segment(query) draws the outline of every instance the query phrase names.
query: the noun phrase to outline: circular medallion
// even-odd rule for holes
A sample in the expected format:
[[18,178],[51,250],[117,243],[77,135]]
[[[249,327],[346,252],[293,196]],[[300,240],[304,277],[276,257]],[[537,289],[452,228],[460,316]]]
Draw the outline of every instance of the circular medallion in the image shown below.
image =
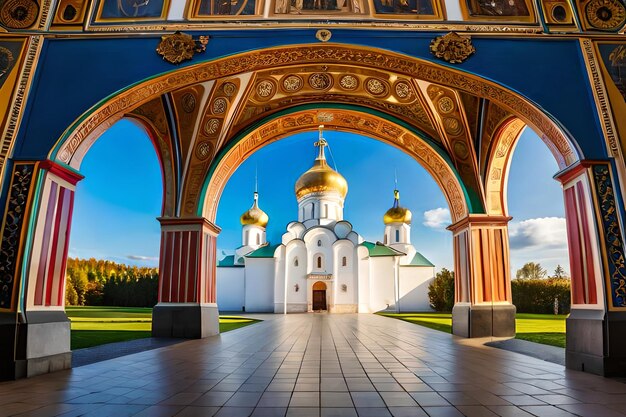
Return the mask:
[[618,0],[592,0],[585,6],[585,14],[590,25],[598,29],[608,30],[620,28],[624,23],[626,16],[626,10],[623,4]]
[[449,134],[453,136],[457,136],[463,132],[463,128],[461,124],[458,119],[452,117],[448,117],[443,119],[443,123],[445,131]]
[[308,80],[309,84],[313,89],[322,90],[329,88],[332,84],[331,78],[328,74],[320,73],[314,73],[310,75]]
[[354,90],[358,87],[359,83],[358,79],[355,77],[351,75],[345,75],[340,79],[339,83],[341,87],[342,88],[346,90]]
[[302,78],[296,75],[289,75],[283,79],[282,83],[283,89],[287,92],[295,92],[300,90],[303,86],[303,82]]
[[227,82],[222,85],[222,90],[224,94],[228,97],[230,97],[236,92],[237,88],[235,84],[230,82]]
[[23,29],[31,27],[36,22],[39,12],[39,7],[37,3],[31,0],[8,0],[4,2],[0,11],[0,22],[6,27],[14,29]]
[[459,157],[461,159],[466,159],[469,155],[467,147],[463,142],[459,140],[453,144],[453,148],[455,155]]
[[446,114],[450,113],[454,110],[455,106],[454,107],[454,102],[451,98],[443,96],[440,100],[439,99],[437,105],[440,112],[441,113]]
[[196,148],[196,155],[198,159],[203,160],[207,159],[211,154],[212,152],[212,145],[211,143],[207,141],[203,141],[198,144]]
[[207,120],[207,121],[204,126],[204,131],[207,136],[209,136],[213,135],[218,132],[220,124],[220,120],[214,118]]
[[374,78],[370,78],[366,80],[365,89],[371,94],[375,96],[381,96],[387,94],[387,88],[385,84],[381,80]]
[[227,102],[226,99],[220,97],[220,98],[215,99],[212,106],[212,113],[215,114],[223,114],[226,110],[227,106]]
[[0,47],[0,76],[4,75],[11,67],[14,61],[14,58],[12,53],[9,49],[2,47]]
[[195,108],[196,102],[195,96],[191,93],[187,93],[185,94],[184,94],[181,100],[183,110],[187,113],[191,113],[193,112]]
[[408,83],[404,82],[397,82],[395,86],[395,92],[397,97],[401,99],[407,99],[411,97],[412,93],[411,88]]
[[273,82],[268,80],[261,80],[257,85],[256,90],[257,96],[262,99],[267,99],[271,98],[274,94],[275,92],[275,87]]

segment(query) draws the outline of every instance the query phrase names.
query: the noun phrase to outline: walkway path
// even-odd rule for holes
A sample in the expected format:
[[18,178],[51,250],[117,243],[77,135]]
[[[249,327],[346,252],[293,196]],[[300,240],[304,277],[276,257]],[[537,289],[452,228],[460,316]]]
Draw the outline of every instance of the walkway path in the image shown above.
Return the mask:
[[155,416],[280,416],[315,417],[346,416],[374,417],[397,416],[570,416],[617,417],[626,415],[626,383],[566,370],[561,366],[512,352],[483,346],[474,340],[463,339],[398,320],[372,315],[342,315],[300,314],[284,316],[266,316],[266,321],[212,338],[190,341],[27,380],[0,383],[0,415],[63,416],[123,416],[128,415]]

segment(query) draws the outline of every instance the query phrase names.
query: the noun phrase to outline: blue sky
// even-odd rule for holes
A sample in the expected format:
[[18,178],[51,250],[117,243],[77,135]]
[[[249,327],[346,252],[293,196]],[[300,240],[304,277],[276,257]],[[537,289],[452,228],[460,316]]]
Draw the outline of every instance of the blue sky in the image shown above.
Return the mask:
[[[158,262],[160,230],[157,218],[160,214],[162,194],[161,176],[156,155],[146,134],[131,122],[123,120],[112,127],[97,141],[87,154],[80,169],[85,179],[78,184],[70,245],[70,256],[83,258],[96,257],[131,264],[156,266]],[[345,204],[344,216],[367,241],[382,240],[383,226],[382,217],[393,201],[394,170],[397,174],[402,204],[413,212],[412,243],[438,267],[452,268],[451,233],[445,230],[447,209],[446,200],[433,179],[417,162],[401,151],[375,140],[357,135],[326,130],[325,137],[329,142],[333,161],[348,183],[349,189]],[[515,218],[511,223],[511,256],[513,273],[527,261],[539,262],[551,272],[559,262],[568,271],[562,193],[559,185],[552,177],[558,168],[548,149],[533,132],[528,129],[520,140],[514,155],[509,180],[509,213]],[[216,223],[223,229],[218,241],[219,250],[229,253],[241,244],[239,216],[251,206],[256,170],[258,174],[260,207],[269,214],[268,240],[278,243],[287,223],[297,218],[297,205],[293,187],[299,175],[310,167],[316,153],[313,143],[317,136],[316,131],[292,136],[261,149],[242,164],[229,180],[220,201]],[[125,147],[127,152],[118,152]]]

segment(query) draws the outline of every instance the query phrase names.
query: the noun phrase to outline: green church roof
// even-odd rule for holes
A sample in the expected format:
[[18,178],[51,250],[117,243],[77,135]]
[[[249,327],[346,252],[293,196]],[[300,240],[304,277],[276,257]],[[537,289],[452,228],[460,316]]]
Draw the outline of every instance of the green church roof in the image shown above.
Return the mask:
[[217,267],[243,267],[244,265],[235,264],[234,257],[236,256],[232,255],[228,255],[218,262]]
[[369,257],[392,256],[400,256],[404,255],[404,253],[396,250],[379,242],[375,243],[365,241],[360,245],[367,248],[369,253]]
[[249,253],[249,254],[245,255],[245,257],[250,258],[273,258],[276,248],[280,245],[272,245],[268,244],[263,246],[256,250]]
[[424,257],[421,253],[417,252],[413,258],[408,264],[402,265],[400,266],[411,266],[430,267],[434,267],[434,263],[433,265],[426,257]]

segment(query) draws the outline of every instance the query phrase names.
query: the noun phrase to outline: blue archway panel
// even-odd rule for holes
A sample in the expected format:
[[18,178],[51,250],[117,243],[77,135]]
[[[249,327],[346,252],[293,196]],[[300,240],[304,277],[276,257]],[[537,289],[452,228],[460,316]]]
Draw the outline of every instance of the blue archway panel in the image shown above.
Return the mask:
[[[56,39],[47,40],[27,107],[14,155],[15,159],[43,159],[66,128],[94,104],[119,90],[152,76],[177,69],[164,61],[154,52],[160,36],[132,39],[116,38],[72,40]],[[578,43],[576,40],[496,39],[491,37],[473,39],[477,52],[466,62],[455,67],[501,83],[519,92],[534,101],[563,124],[576,140],[586,158],[603,159],[606,154]],[[182,66],[254,49],[291,44],[316,43],[313,30],[282,30],[279,36],[275,31],[214,32],[207,52]],[[428,47],[431,39],[439,34],[419,33],[404,33],[399,37],[400,32],[333,30],[333,41],[390,50],[444,64],[430,55]]]

